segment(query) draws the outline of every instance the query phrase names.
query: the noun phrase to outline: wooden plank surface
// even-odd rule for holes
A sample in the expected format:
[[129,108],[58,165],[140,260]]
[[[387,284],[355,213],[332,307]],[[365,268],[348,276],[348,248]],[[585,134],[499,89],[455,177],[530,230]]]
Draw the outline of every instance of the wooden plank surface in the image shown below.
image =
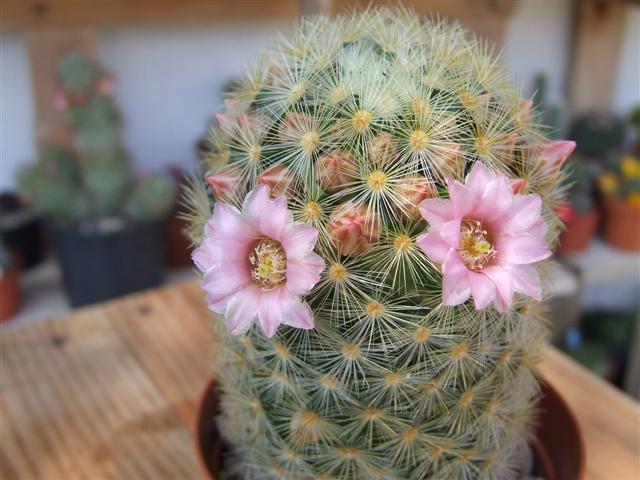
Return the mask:
[[[2,419],[0,434],[0,479],[197,479],[201,478],[192,442],[191,432],[198,398],[208,379],[213,355],[208,315],[197,282],[188,283],[158,289],[78,311],[72,315],[20,328],[3,328],[0,337],[2,360],[0,367],[0,412]],[[640,409],[631,399],[591,375],[562,354],[550,348],[541,368],[544,377],[560,391],[575,411],[585,435],[587,451],[587,479],[619,480],[640,478]]]

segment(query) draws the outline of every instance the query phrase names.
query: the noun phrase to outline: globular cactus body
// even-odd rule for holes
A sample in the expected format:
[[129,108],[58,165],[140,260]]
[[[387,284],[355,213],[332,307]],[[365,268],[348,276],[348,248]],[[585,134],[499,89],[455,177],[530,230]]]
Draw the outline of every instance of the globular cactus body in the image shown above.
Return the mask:
[[[193,191],[193,241],[202,247],[195,260],[204,271],[210,305],[230,283],[208,281],[207,255],[217,255],[205,245],[234,227],[232,222],[202,229],[211,211],[211,197],[237,208],[214,206],[217,214],[241,219],[244,197],[257,186],[243,208],[250,211],[267,184],[278,206],[284,197],[294,219],[318,230],[315,252],[327,265],[312,290],[303,298],[313,314],[313,325],[280,326],[275,333],[255,327],[225,331],[225,323],[216,318],[217,378],[222,390],[220,428],[236,454],[235,468],[247,479],[338,479],[509,478],[515,476],[528,448],[538,386],[535,369],[546,332],[536,300],[517,294],[512,303],[488,306],[477,298],[448,306],[443,300],[443,268],[416,244],[436,219],[420,214],[422,202],[449,198],[454,180],[461,183],[477,163],[476,176],[501,175],[511,198],[513,189],[541,208],[547,244],[554,242],[560,224],[554,210],[561,200],[559,165],[545,155],[545,139],[528,102],[523,102],[490,52],[458,26],[416,18],[410,11],[373,10],[346,18],[304,20],[294,38],[282,41],[269,51],[233,95],[211,138],[213,154],[206,162],[208,187]],[[263,273],[273,281],[269,288],[279,287],[284,280],[274,269],[290,253],[288,244],[261,240],[247,259],[254,284],[265,286]],[[462,219],[460,255],[470,269],[479,270],[494,260],[493,237],[470,219]],[[269,268],[263,266],[261,254],[271,254]]]

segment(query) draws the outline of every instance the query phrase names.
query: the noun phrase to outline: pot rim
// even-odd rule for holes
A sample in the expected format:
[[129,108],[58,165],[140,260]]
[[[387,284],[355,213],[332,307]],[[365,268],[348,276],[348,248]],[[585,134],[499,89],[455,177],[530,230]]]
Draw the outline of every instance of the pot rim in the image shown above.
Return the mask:
[[[561,394],[558,389],[545,379],[540,379],[541,395],[550,395],[560,405],[561,409],[574,429],[575,436],[577,440],[578,456],[578,461],[577,476],[575,480],[582,480],[585,478],[586,462],[586,446],[580,425],[574,412]],[[202,450],[202,444],[200,436],[200,430],[201,420],[204,415],[205,401],[217,384],[215,377],[211,377],[206,384],[198,398],[198,405],[196,413],[195,422],[192,429],[193,439],[197,454],[199,467],[206,480],[216,480],[209,468]],[[540,444],[537,433],[536,429],[535,443]]]

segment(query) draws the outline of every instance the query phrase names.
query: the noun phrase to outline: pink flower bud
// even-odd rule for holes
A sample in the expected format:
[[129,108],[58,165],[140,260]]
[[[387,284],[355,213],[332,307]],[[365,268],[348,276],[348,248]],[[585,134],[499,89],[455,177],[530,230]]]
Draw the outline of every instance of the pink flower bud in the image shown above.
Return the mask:
[[575,212],[570,202],[566,201],[556,207],[555,212],[560,218],[564,224],[568,224],[572,221],[575,216]]
[[273,198],[289,194],[292,180],[288,167],[283,164],[277,164],[262,172],[257,178],[257,185],[265,185],[269,187],[271,195]]
[[416,175],[411,175],[403,178],[398,185],[402,200],[400,205],[397,205],[400,211],[411,218],[420,218],[420,213],[418,209],[419,204],[425,200],[436,196],[433,185],[428,182],[427,178]]
[[381,166],[393,160],[397,150],[397,140],[391,135],[387,133],[381,133],[377,135],[367,143],[367,148],[366,153],[369,160],[376,165]]
[[544,163],[545,169],[551,172],[555,172],[559,171],[563,164],[575,149],[576,145],[575,141],[561,140],[559,141],[554,141],[550,142],[544,147],[539,155],[540,160]]
[[519,103],[519,108],[515,115],[515,121],[519,123],[523,123],[530,119],[531,113],[533,109],[533,101],[530,99],[521,99]]
[[357,256],[369,249],[378,242],[380,235],[380,222],[378,216],[369,212],[364,204],[349,202],[338,207],[332,214],[329,220],[328,228],[331,237],[335,243],[337,248],[342,254],[350,256]]
[[320,157],[315,168],[316,178],[324,190],[330,193],[335,193],[358,178],[358,167],[356,158],[350,153],[340,150],[335,150]]
[[237,165],[233,165],[224,168],[214,175],[206,177],[206,180],[212,191],[216,200],[219,201],[228,201],[236,195],[241,173],[241,169]]
[[511,186],[513,193],[516,194],[520,193],[527,185],[527,183],[525,179],[521,178],[509,178],[509,182]]

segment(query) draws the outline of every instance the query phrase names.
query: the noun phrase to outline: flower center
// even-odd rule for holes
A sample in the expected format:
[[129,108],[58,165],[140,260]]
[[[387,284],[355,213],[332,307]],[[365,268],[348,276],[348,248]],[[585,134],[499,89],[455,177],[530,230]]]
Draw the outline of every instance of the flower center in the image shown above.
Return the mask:
[[264,290],[270,290],[280,286],[286,282],[287,262],[286,254],[280,242],[266,238],[258,241],[250,252],[249,259],[252,280]]
[[376,170],[371,173],[367,179],[368,184],[371,190],[377,193],[383,190],[387,184],[388,179],[386,174],[380,170]]
[[317,148],[320,143],[320,137],[318,133],[314,131],[310,131],[303,134],[300,139],[300,145],[303,150],[308,153],[313,152]]
[[462,223],[461,230],[460,244],[458,248],[458,253],[460,258],[470,270],[479,270],[483,268],[493,260],[497,253],[495,249],[490,242],[487,230],[485,230],[480,222],[476,220],[467,220]]
[[421,152],[425,150],[429,144],[430,140],[428,135],[426,132],[419,130],[415,130],[410,136],[409,140],[409,144],[411,148],[414,152]]

